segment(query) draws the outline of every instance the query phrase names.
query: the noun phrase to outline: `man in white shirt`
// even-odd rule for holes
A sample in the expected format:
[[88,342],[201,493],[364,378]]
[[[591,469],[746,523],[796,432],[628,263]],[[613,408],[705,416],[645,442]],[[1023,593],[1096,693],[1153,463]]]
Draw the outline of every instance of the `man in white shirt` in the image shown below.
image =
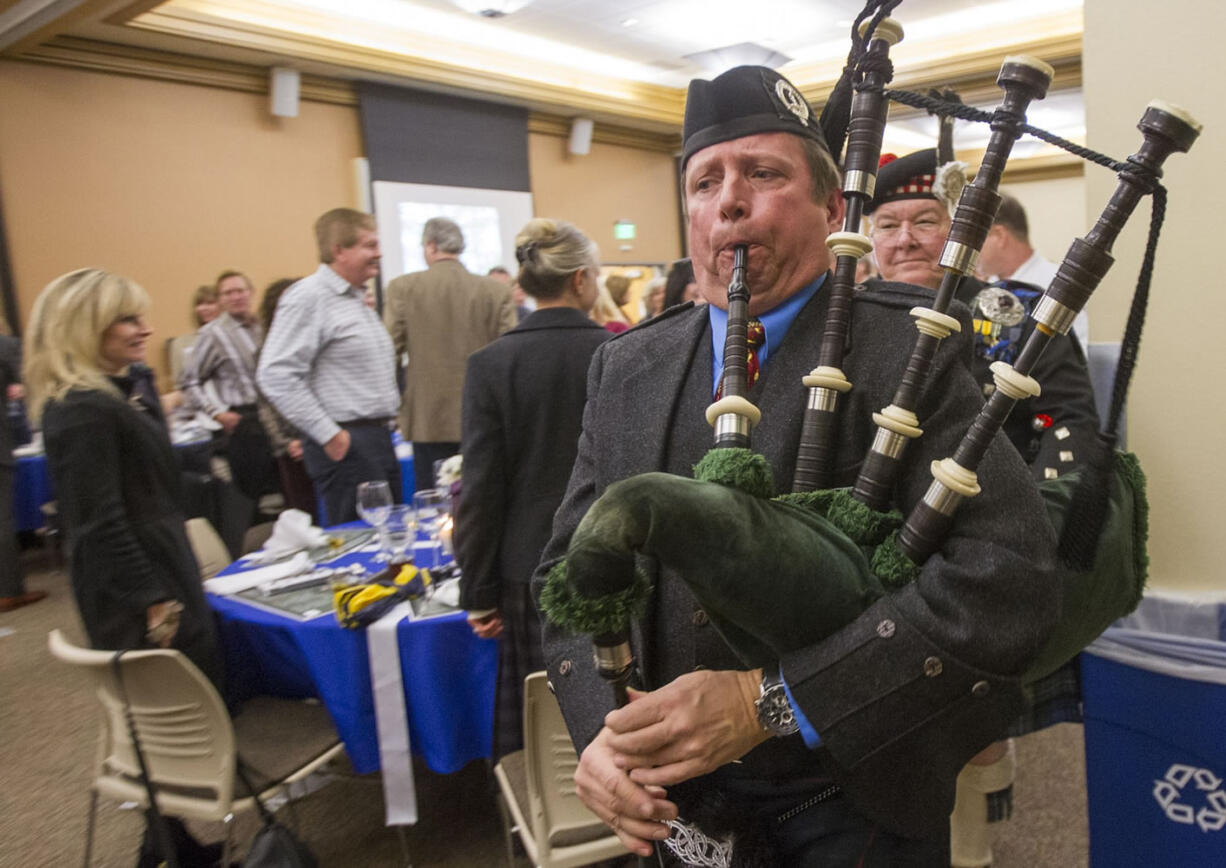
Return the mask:
[[[993,225],[982,247],[977,270],[988,280],[999,278],[1023,282],[1046,291],[1059,266],[1037,253],[1029,242],[1027,215],[1020,202],[1009,194],[1002,194],[1002,201]],[[1084,351],[1088,345],[1088,316],[1084,308],[1076,317],[1072,329]]]
[[387,480],[394,500],[401,500],[400,468],[392,446],[389,426],[401,403],[395,377],[395,359],[392,343],[377,314],[364,303],[364,284],[379,273],[380,249],[372,216],[341,207],[325,213],[314,224],[322,265],[314,272],[285,291],[261,354],[257,377],[264,395],[290,423],[303,432],[304,463],[326,511],[321,520],[334,525],[356,519],[356,486],[363,481]]

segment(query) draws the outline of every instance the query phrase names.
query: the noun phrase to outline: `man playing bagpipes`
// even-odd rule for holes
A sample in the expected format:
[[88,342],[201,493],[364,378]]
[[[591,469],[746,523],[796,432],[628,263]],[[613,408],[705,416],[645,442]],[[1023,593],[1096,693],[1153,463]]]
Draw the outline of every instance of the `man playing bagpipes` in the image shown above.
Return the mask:
[[[693,550],[679,552],[675,571],[641,558],[652,590],[634,628],[644,693],[632,692],[630,705],[610,713],[609,689],[593,665],[590,638],[547,624],[544,637],[549,674],[581,758],[576,780],[583,801],[639,854],[671,832],[663,822],[681,816],[737,840],[736,859],[766,865],[948,865],[948,823],[957,772],[971,756],[1000,735],[1023,706],[1020,676],[1043,644],[1058,615],[1054,532],[1025,464],[1002,436],[997,436],[977,469],[984,493],[964,503],[952,533],[911,584],[887,596],[870,581],[841,603],[853,614],[828,637],[746,670],[679,577],[679,571],[732,570],[735,593],[753,594],[757,576],[801,562],[813,595],[863,567],[858,547],[816,544],[806,553],[755,544],[754,521],[731,523],[716,492],[698,511],[682,510],[672,531]],[[717,388],[735,246],[747,245],[748,312],[765,330],[748,399],[762,411],[752,443],[783,484],[793,476],[804,408],[800,380],[809,374],[827,313],[833,259],[824,238],[842,227],[844,203],[832,158],[812,108],[786,79],[765,68],[743,67],[691,85],[684,124],[683,179],[691,258],[707,308],[677,308],[601,347],[593,361],[579,454],[539,579],[558,562],[588,508],[611,484],[652,470],[688,477],[711,443],[704,413]],[[890,403],[916,337],[909,310],[929,302],[929,292],[901,284],[883,284],[855,295],[842,366],[850,382],[833,440],[834,486],[850,486],[874,437],[872,413]],[[962,329],[940,345],[915,412],[925,433],[907,452],[896,494],[904,514],[925,495],[928,463],[950,454],[982,406],[981,391],[967,370],[971,333],[969,313],[959,305],[949,311]],[[783,622],[797,600],[773,601]]]

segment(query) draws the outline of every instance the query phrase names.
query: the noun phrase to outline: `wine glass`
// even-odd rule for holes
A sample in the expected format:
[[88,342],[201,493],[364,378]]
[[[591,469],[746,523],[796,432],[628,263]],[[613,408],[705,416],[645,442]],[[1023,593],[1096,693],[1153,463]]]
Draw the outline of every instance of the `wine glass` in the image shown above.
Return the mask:
[[444,530],[450,523],[450,497],[447,489],[437,488],[415,492],[413,496],[413,506],[418,528],[418,541],[415,548],[426,556],[417,559],[418,565],[434,568],[441,566],[443,545],[442,538]]
[[357,488],[356,508],[359,516],[367,523],[377,529],[381,544],[380,552],[375,559],[378,563],[388,560],[384,552],[386,546],[385,529],[393,503],[390,488],[386,480],[361,482]]

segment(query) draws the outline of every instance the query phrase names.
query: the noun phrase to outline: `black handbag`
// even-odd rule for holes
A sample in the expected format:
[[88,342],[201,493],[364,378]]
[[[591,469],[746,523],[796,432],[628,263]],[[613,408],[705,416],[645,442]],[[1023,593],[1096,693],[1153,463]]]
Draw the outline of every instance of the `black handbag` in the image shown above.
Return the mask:
[[297,838],[289,828],[276,821],[272,814],[260,800],[245,771],[240,757],[237,766],[238,775],[251,794],[264,825],[254,836],[248,853],[241,868],[318,868],[318,861],[307,845]]

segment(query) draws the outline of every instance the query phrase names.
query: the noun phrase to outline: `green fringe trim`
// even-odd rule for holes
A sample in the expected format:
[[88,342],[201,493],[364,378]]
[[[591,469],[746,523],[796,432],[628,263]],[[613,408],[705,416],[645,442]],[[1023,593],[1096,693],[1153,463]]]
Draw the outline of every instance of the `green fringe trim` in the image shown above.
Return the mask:
[[894,529],[884,541],[875,547],[871,559],[871,569],[888,590],[898,590],[915,580],[920,575],[920,568],[903,553],[897,543],[899,531]]
[[1134,548],[1137,579],[1135,596],[1125,614],[1131,613],[1139,604],[1148,581],[1149,558],[1148,553],[1149,519],[1149,504],[1147,494],[1147,480],[1136,455],[1130,452],[1117,451],[1115,457],[1118,470],[1135,493],[1134,530]]
[[811,510],[824,517],[846,534],[855,543],[862,546],[874,546],[883,542],[891,533],[903,524],[902,513],[895,509],[887,512],[879,512],[856,500],[848,489],[831,489],[829,490],[784,494],[775,499]]
[[576,594],[567,579],[567,562],[563,559],[549,571],[539,599],[540,610],[554,623],[576,634],[600,634],[621,629],[641,616],[651,589],[649,580],[641,569],[636,569],[634,583],[622,591],[597,599],[586,598]]
[[714,448],[709,450],[693,469],[695,480],[717,483],[740,491],[754,497],[768,499],[774,496],[776,491],[772,471],[764,456],[745,448]]

